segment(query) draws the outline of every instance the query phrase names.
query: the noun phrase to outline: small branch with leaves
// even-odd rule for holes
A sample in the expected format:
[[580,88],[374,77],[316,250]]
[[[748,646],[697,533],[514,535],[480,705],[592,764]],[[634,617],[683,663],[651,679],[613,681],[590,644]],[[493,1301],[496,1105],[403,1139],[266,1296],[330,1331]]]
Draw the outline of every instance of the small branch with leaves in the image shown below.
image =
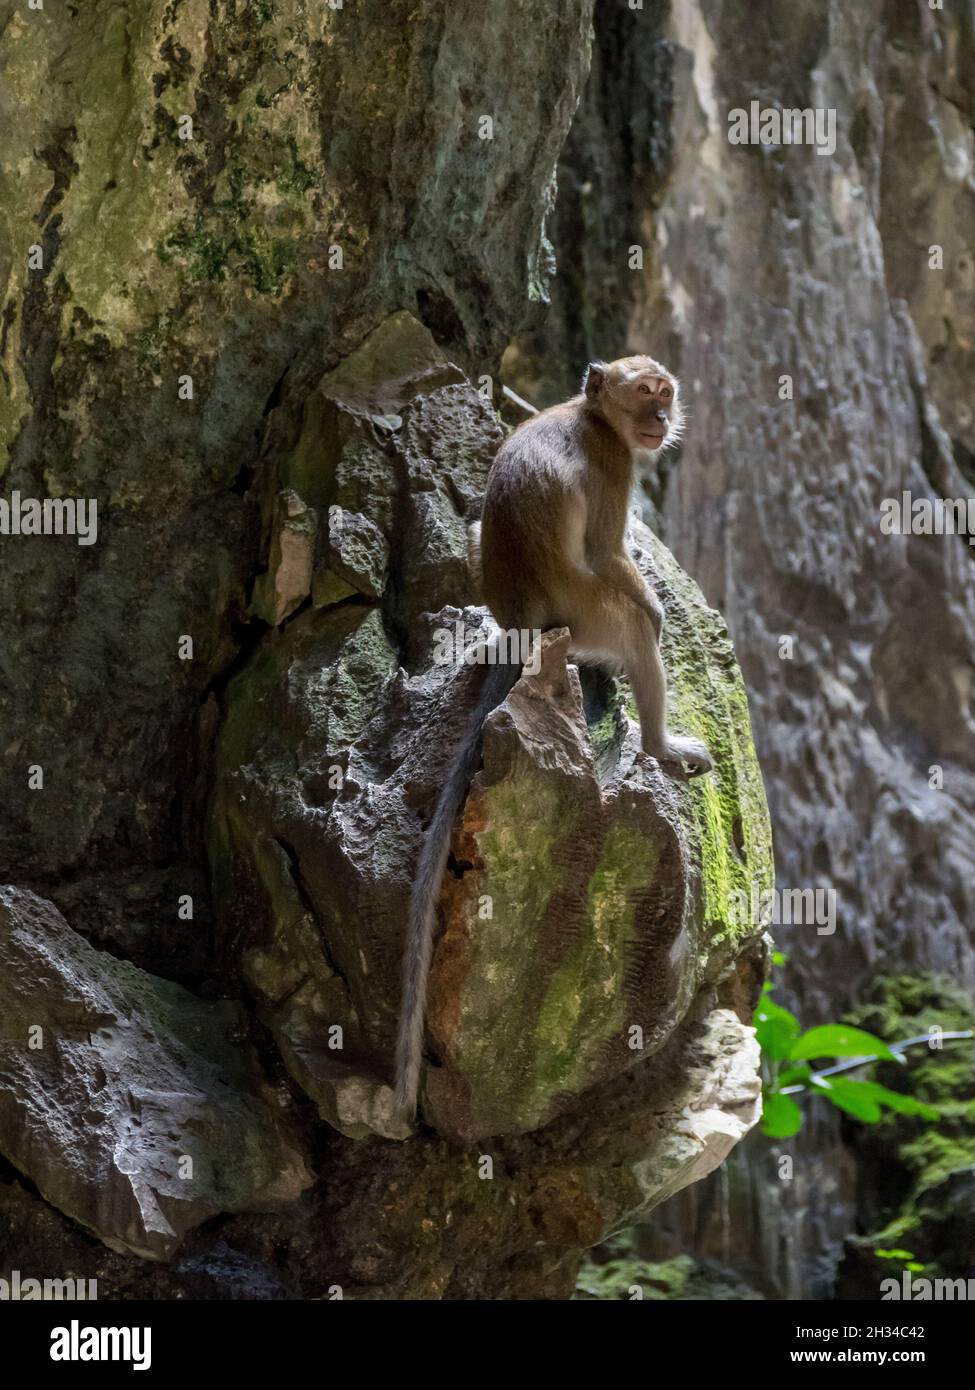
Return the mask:
[[[821,1095],[842,1111],[865,1123],[877,1123],[885,1110],[933,1121],[939,1118],[938,1110],[925,1102],[871,1080],[848,1077],[846,1073],[877,1062],[892,1061],[906,1065],[905,1050],[923,1044],[940,1046],[943,1042],[969,1040],[975,1037],[973,1030],[945,1032],[935,1030],[890,1044],[868,1032],[841,1024],[824,1025],[803,1032],[797,1018],[771,998],[772,982],[767,982],[753,1018],[763,1057],[763,1133],[775,1139],[791,1138],[802,1127],[803,1113],[793,1096],[805,1092]],[[826,1058],[838,1059],[831,1065],[814,1069],[813,1061]]]

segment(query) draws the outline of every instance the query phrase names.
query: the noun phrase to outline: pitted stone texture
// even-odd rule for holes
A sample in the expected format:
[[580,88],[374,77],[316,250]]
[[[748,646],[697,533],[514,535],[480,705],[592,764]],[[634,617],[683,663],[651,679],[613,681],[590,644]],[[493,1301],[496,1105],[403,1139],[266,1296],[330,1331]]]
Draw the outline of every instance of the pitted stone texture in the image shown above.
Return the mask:
[[[313,393],[297,448],[280,462],[286,479],[304,495],[362,517],[389,540],[390,567],[379,606],[358,600],[298,613],[280,634],[270,634],[228,688],[210,849],[223,937],[292,1073],[330,1123],[353,1138],[370,1132],[401,1138],[389,1097],[407,903],[424,830],[485,675],[467,660],[491,630],[483,608],[433,607],[439,601],[464,602],[471,594],[463,492],[481,484],[500,430],[485,404],[415,322],[401,313],[387,322]],[[767,816],[741,681],[723,622],[647,529],[634,520],[632,547],[667,613],[665,646],[674,728],[703,738],[715,758],[716,774],[681,785],[644,754],[621,688],[588,721],[566,630],[542,635],[521,679],[484,728],[483,762],[454,831],[452,866],[445,877],[427,1017],[431,1060],[422,1105],[424,1120],[454,1142],[534,1130],[661,1048],[696,1000],[753,949],[761,929],[732,919],[732,893],[770,882],[771,854]],[[395,637],[400,626],[409,637],[401,658]],[[376,433],[376,417],[399,424]]]
[[274,1097],[262,1085],[244,1037],[245,1020],[240,1007],[228,1002],[202,1002],[183,989],[96,949],[74,933],[51,903],[9,886],[0,888],[0,1153],[35,1183],[44,1198],[115,1249],[154,1259],[170,1258],[187,1232],[218,1213],[274,1208],[296,1200],[313,1179],[276,1114]]

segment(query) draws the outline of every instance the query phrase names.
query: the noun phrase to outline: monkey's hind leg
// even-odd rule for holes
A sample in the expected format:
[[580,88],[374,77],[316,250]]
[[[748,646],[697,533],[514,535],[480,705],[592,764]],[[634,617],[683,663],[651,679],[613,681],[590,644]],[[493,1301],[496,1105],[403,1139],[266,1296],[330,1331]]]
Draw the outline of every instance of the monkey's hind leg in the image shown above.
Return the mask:
[[640,717],[643,750],[663,763],[675,763],[686,769],[685,776],[694,777],[712,770],[713,762],[705,745],[698,739],[673,734],[667,727],[667,695],[666,676],[652,619],[636,608],[627,627],[626,640],[627,648],[623,660],[624,669],[632,688]]
[[573,640],[573,651],[580,656],[619,662],[631,686],[639,715],[643,750],[661,762],[686,767],[686,776],[692,777],[711,771],[713,764],[706,746],[697,739],[673,735],[666,727],[667,704],[666,676],[659,651],[654,621],[648,613],[597,577],[578,573],[573,577],[567,621]]

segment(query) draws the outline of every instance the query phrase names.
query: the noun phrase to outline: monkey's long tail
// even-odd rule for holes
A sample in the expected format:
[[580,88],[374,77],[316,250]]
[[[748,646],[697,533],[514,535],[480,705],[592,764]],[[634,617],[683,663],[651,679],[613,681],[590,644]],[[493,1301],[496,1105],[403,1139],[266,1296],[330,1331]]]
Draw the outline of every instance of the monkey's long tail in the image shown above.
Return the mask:
[[424,841],[412,889],[403,962],[402,1000],[396,1058],[395,1104],[398,1112],[411,1120],[415,1115],[423,1048],[427,983],[432,953],[436,909],[449,852],[452,827],[480,761],[482,741],[481,730],[484,720],[506,697],[522,672],[520,662],[488,666],[479,701],[463,741],[454,757]]

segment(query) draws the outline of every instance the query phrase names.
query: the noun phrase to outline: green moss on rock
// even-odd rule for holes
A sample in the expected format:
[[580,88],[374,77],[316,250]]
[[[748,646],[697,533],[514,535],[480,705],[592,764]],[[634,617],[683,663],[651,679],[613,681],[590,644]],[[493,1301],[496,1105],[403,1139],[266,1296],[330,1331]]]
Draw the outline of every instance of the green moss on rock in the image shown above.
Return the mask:
[[[889,1063],[877,1065],[877,1080],[893,1089],[904,1090],[938,1108],[938,1121],[889,1113],[876,1125],[850,1127],[847,1138],[858,1159],[860,1221],[870,1227],[869,1234],[850,1237],[839,1277],[840,1296],[879,1297],[880,1280],[899,1275],[903,1264],[878,1255],[878,1250],[908,1250],[913,1263],[924,1265],[925,1277],[963,1276],[970,1267],[975,1230],[975,1039],[909,1048],[906,1068]],[[975,1005],[969,995],[950,979],[929,975],[882,978],[876,982],[869,1000],[846,1016],[848,1022],[892,1041],[932,1033],[975,1029]]]

